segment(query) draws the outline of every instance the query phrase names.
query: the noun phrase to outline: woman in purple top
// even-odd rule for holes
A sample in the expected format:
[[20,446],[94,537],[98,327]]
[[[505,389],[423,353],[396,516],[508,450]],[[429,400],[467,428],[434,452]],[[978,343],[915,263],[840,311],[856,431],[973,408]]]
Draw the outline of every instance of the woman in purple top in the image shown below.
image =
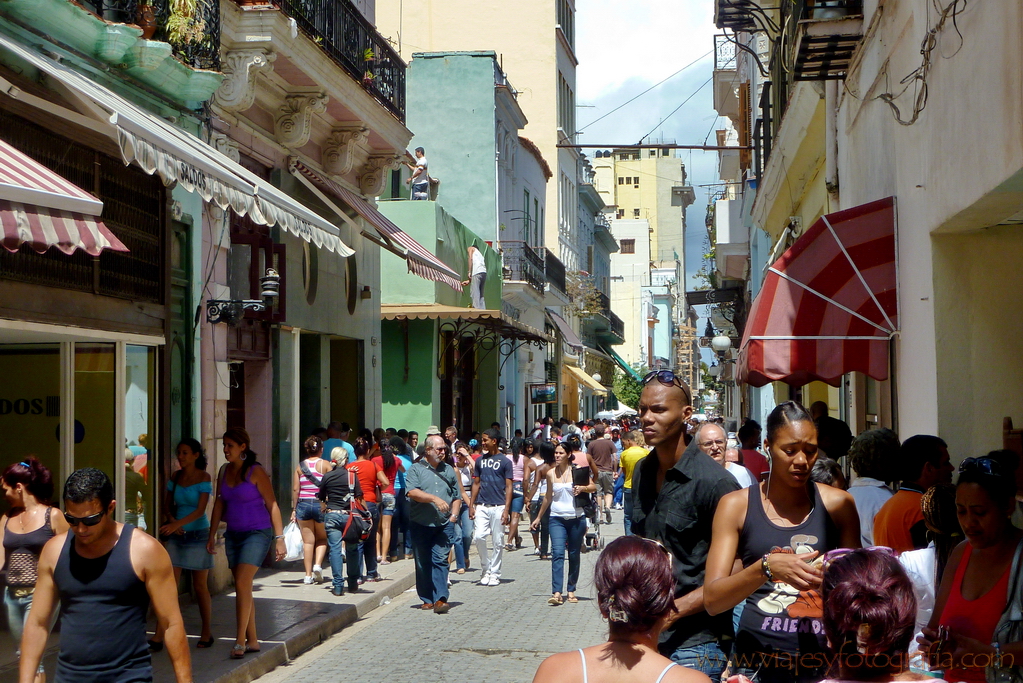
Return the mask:
[[286,552],[281,514],[267,473],[256,461],[256,454],[250,449],[250,437],[244,429],[234,427],[223,434],[223,452],[227,461],[218,474],[215,490],[217,495],[213,509],[207,551],[215,553],[217,530],[222,519],[228,526],[224,534],[226,556],[235,580],[237,629],[236,642],[231,651],[231,658],[239,659],[249,652],[259,652],[260,646],[256,633],[254,604],[252,594],[253,579],[273,543],[276,539],[276,560],[282,559]]

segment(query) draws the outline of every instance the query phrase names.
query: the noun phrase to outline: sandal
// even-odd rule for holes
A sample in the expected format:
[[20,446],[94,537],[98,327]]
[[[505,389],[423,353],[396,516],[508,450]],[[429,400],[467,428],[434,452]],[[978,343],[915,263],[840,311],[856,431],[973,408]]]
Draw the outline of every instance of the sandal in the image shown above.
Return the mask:
[[195,646],[199,649],[207,649],[213,646],[215,642],[215,638],[211,636],[208,640],[204,640],[200,639]]
[[579,601],[577,597],[573,595],[569,595],[566,599],[568,603],[578,603]]
[[459,568],[461,569],[457,569],[456,573],[459,574],[465,574],[465,571],[467,571],[463,568]]
[[236,644],[232,646],[230,653],[230,659],[239,659],[243,658],[246,653],[246,648],[244,644],[240,644],[236,643]]
[[547,604],[553,606],[559,606],[563,604],[563,599],[559,596],[553,596],[547,600]]

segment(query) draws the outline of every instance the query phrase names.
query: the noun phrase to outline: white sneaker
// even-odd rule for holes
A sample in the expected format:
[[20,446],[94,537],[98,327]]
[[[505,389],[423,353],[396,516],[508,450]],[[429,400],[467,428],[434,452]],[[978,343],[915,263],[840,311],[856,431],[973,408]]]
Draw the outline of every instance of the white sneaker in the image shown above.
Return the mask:
[[447,585],[450,589],[452,586],[452,582],[449,577],[449,579],[447,581]]
[[484,573],[479,582],[479,585],[484,586],[489,585],[489,582],[491,577],[489,573]]
[[486,585],[489,586],[496,586],[500,585],[500,581],[499,577],[494,575],[490,575],[488,581]]
[[319,584],[323,582],[323,576],[322,567],[319,565],[314,565],[312,569],[313,574],[313,578],[315,583]]
[[313,577],[311,576],[304,576],[303,581],[304,584],[309,585],[313,584]]

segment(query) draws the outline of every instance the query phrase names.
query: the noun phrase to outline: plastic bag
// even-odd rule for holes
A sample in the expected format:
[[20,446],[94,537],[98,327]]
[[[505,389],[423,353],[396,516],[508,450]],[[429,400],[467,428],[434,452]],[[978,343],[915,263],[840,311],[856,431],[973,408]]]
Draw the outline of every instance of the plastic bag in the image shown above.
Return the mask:
[[290,522],[284,529],[284,537],[286,548],[286,554],[284,560],[291,562],[303,559],[304,552],[302,534],[296,522]]

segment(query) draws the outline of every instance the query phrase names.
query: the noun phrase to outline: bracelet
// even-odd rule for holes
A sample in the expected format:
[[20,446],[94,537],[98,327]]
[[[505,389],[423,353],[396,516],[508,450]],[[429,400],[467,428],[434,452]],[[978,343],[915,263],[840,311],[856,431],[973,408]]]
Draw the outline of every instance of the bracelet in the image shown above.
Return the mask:
[[995,661],[990,665],[997,667],[1002,667],[1002,655],[1000,643],[996,641],[991,643],[991,644],[995,651]]
[[769,557],[770,553],[765,553],[761,561],[761,569],[766,577],[768,581],[774,582],[774,576],[771,570],[769,562]]
[[274,536],[274,540],[283,539],[286,537],[283,535],[278,535]]

